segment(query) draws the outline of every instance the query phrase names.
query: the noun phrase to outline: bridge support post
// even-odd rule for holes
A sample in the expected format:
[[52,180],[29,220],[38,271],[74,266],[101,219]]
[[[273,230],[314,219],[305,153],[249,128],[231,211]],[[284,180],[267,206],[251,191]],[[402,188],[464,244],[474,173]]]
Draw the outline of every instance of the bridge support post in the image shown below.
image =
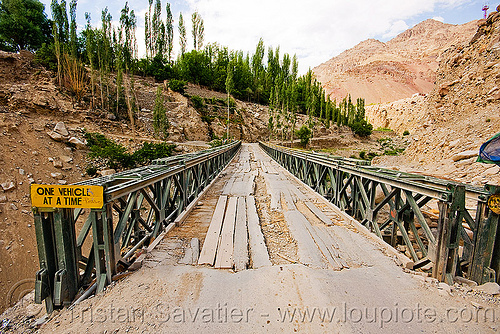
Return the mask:
[[52,209],[43,211],[35,210],[35,225],[40,265],[40,270],[36,273],[35,290],[35,303],[41,303],[44,299],[46,302],[46,308],[49,313],[56,308],[60,308],[68,304],[72,301],[78,290],[79,277],[78,270],[78,260],[74,221],[73,210],[69,209]]
[[102,210],[92,210],[93,220],[92,230],[93,232],[93,242],[95,260],[96,274],[97,291],[102,292],[107,284],[111,283],[113,274],[115,273],[115,244],[113,241],[113,227],[111,207],[111,204],[106,204]]
[[[469,272],[470,279],[475,281],[479,284],[490,282],[500,282],[500,239],[497,237],[500,236],[500,222],[499,224],[500,215],[493,211],[484,203],[480,209],[478,209],[476,221],[478,222],[477,231],[474,235],[474,249],[472,261]],[[496,186],[488,185],[486,187],[490,194],[487,202],[491,204],[491,197],[500,194],[500,187]]]
[[447,202],[443,201],[438,201],[439,209],[439,216],[437,236],[436,241],[436,245],[429,245],[429,256],[434,265],[432,276],[450,285],[453,284],[455,275],[457,271],[459,263],[459,242],[465,208],[465,186],[461,185],[449,185],[448,188],[452,191],[451,200]]

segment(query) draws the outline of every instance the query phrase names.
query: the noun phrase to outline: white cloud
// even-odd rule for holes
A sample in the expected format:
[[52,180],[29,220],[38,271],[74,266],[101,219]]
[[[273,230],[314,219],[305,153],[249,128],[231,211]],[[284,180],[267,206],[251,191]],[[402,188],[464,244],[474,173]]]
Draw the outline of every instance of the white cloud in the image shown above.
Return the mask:
[[204,19],[206,42],[217,42],[235,49],[253,52],[260,37],[264,39],[265,45],[280,46],[281,53],[297,54],[302,74],[309,67],[314,67],[365,39],[381,36],[392,37],[408,28],[404,20],[426,13],[432,13],[437,6],[455,7],[462,4],[468,0],[360,0],[356,1],[324,0],[311,0],[306,2],[295,0],[186,0],[192,10],[198,10]]
[[431,19],[441,22],[444,22],[444,18],[440,16],[436,16]]
[[389,31],[382,36],[383,37],[381,38],[385,40],[390,39],[396,36],[402,32],[408,29],[409,27],[406,23],[406,22],[402,20],[398,20],[393,23]]

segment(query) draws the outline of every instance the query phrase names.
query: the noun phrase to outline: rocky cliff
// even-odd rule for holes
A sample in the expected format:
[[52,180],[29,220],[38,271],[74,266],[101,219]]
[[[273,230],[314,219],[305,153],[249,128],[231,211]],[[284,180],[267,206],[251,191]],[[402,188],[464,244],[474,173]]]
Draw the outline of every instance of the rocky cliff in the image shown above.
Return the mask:
[[500,130],[500,12],[494,12],[489,15],[488,19],[479,21],[476,27],[476,32],[466,45],[452,46],[443,53],[436,76],[436,83],[430,93],[425,97],[420,96],[385,104],[370,106],[367,111],[368,118],[377,126],[389,127],[402,135],[405,130],[409,132],[410,144],[405,153],[405,159],[432,168],[444,176],[463,181],[470,181],[475,184],[486,183],[500,183],[499,167],[475,162],[479,146]]

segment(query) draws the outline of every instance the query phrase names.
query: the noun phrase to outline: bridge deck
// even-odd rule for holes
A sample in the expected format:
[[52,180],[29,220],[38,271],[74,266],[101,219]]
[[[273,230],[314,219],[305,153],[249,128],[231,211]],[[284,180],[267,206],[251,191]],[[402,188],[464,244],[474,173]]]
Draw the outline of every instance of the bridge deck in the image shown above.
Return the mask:
[[[475,331],[494,332],[500,309],[475,308],[470,300],[449,295],[445,290],[440,290],[432,279],[404,272],[380,244],[362,234],[338,213],[271,160],[257,145],[243,145],[239,154],[223,174],[206,193],[181,226],[174,228],[147,258],[144,267],[110,288],[106,293],[82,302],[71,311],[64,311],[43,328],[42,332],[127,332],[167,332],[171,333],[218,332],[284,332],[301,331],[307,333],[440,332],[469,333]],[[199,264],[187,265],[185,253],[196,247],[193,237],[200,241],[201,254]]]

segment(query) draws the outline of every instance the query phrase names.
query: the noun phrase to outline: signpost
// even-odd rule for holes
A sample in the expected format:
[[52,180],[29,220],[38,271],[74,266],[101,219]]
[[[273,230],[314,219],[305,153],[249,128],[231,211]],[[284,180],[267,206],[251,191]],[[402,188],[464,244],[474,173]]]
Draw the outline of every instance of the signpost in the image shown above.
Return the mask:
[[49,185],[31,184],[31,199],[33,207],[42,208],[93,208],[97,209],[102,207],[104,203],[103,190],[103,186],[77,185]]

